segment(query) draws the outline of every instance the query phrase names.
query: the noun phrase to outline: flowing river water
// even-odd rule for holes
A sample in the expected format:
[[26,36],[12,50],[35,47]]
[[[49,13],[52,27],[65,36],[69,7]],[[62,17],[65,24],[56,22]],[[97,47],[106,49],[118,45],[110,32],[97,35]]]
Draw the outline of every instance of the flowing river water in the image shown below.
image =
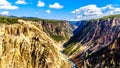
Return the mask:
[[67,59],[73,64],[73,68],[77,68],[77,66],[74,61],[70,58]]
[[68,57],[67,59],[73,64],[73,68],[77,68],[77,66],[74,61],[70,58],[69,57],[70,56],[68,56],[63,53],[63,51],[60,52],[63,54],[67,57]]

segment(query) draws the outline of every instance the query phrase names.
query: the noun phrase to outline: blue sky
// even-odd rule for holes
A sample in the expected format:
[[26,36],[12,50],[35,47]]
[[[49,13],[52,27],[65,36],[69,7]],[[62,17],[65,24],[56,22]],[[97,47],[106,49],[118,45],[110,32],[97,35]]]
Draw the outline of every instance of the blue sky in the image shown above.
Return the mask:
[[120,1],[118,0],[0,0],[0,14],[5,15],[12,15],[19,16],[36,17],[50,19],[68,20],[76,20],[87,19],[101,17],[106,15],[119,14],[120,12]]

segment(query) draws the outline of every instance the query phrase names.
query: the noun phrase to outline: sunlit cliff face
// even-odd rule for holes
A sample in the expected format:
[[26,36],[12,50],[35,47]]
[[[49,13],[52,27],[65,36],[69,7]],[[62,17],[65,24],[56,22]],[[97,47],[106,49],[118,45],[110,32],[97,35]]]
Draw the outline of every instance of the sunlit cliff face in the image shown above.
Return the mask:
[[7,24],[1,24],[0,27],[0,68],[70,68],[72,65],[66,58],[64,55],[59,52],[55,46],[57,45],[53,39],[52,39],[44,32],[41,24],[30,21],[19,20],[20,23],[5,25]]

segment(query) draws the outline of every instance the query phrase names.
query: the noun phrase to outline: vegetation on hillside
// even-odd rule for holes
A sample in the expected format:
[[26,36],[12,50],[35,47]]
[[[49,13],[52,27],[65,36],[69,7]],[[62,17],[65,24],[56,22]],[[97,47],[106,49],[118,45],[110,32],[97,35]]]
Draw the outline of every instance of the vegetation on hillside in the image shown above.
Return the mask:
[[40,21],[50,23],[56,24],[60,22],[60,23],[64,23],[63,22],[62,20],[54,20],[50,19],[52,20],[48,19],[44,19],[32,17],[10,17],[0,16],[0,23],[12,24],[17,23],[18,23],[18,19],[22,19],[26,21],[30,21],[39,22]]
[[75,44],[76,43],[70,43],[72,44],[68,44],[70,45],[68,46],[64,49],[64,53],[67,55],[71,55],[69,54],[71,53],[73,48]]
[[58,42],[63,40],[66,39],[62,36],[50,34],[50,37]]
[[44,22],[51,23],[55,24],[60,22],[63,23],[63,21],[61,20],[56,20],[50,19],[52,20],[48,19],[43,19],[31,17],[21,17],[17,19],[22,19],[28,21],[33,21],[37,22],[41,21]]
[[18,23],[18,19],[16,18],[12,18],[4,17],[0,17],[0,23],[4,24],[2,23],[7,24],[11,24]]
[[60,22],[60,23],[64,23],[63,22],[62,20],[55,20],[43,19],[42,21],[44,22],[56,24]]
[[91,21],[104,20],[106,20],[112,18],[120,18],[120,14],[114,14],[116,15],[111,15],[105,16],[98,18],[88,19],[90,20],[86,20],[84,21],[89,21],[87,22]]
[[21,17],[17,19],[22,19],[26,21],[32,21],[37,22],[43,19],[37,18],[27,18]]
[[101,19],[105,19],[112,18],[119,18],[120,16],[120,14],[114,14],[116,15],[111,15],[102,17]]

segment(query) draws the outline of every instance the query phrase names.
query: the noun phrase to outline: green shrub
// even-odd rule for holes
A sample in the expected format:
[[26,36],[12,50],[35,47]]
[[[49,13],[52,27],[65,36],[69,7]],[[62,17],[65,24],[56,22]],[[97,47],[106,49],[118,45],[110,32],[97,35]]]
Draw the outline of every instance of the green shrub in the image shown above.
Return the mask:
[[71,54],[71,51],[73,48],[75,44],[76,43],[72,43],[70,44],[64,49],[64,53],[67,55],[69,55],[70,52]]
[[64,37],[62,36],[50,34],[51,38],[52,38],[58,42],[64,40]]
[[44,22],[56,24],[59,23],[63,23],[63,21],[61,20],[55,20],[43,19]]
[[18,19],[16,18],[10,18],[4,17],[0,17],[0,23],[11,24],[18,23]]

